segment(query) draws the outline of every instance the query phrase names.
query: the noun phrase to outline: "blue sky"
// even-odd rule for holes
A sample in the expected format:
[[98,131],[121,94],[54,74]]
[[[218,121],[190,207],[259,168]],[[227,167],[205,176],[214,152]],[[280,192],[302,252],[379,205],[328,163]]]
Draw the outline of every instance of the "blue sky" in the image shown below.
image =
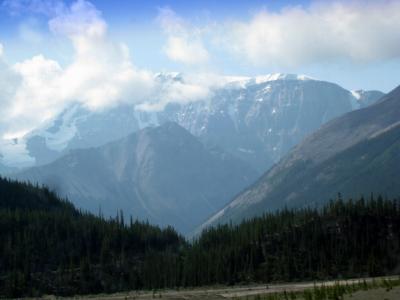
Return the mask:
[[[290,21],[291,15],[285,11],[298,7],[302,12],[312,14],[310,6],[328,6],[321,9],[324,14],[330,11],[329,1],[312,2],[308,1],[151,1],[120,1],[92,0],[92,4],[100,13],[107,25],[109,39],[116,43],[122,42],[128,46],[133,62],[136,67],[154,71],[173,71],[194,72],[205,71],[228,75],[254,75],[278,72],[306,74],[316,78],[335,82],[349,89],[379,89],[387,92],[399,84],[400,74],[399,53],[367,54],[366,59],[356,60],[357,54],[347,55],[340,48],[337,56],[323,53],[326,49],[315,50],[316,60],[310,57],[289,63],[285,63],[285,54],[289,61],[297,52],[289,51],[280,57],[275,54],[271,55],[271,62],[257,61],[258,56],[268,57],[272,53],[261,49],[252,56],[247,54],[245,47],[240,50],[240,37],[232,37],[226,41],[216,41],[224,37],[225,31],[229,34],[231,24],[249,27],[241,34],[248,35],[251,30],[257,30],[257,26],[251,24],[264,11],[268,12],[263,24],[268,27],[268,17],[280,18],[274,26]],[[66,38],[55,34],[49,30],[48,22],[56,14],[45,10],[62,1],[50,0],[14,0],[2,2],[2,8],[0,12],[0,42],[3,46],[5,59],[10,65],[40,54],[57,61],[62,65],[70,63],[74,55],[74,49]],[[186,63],[178,58],[173,59],[165,53],[169,38],[176,36],[176,32],[165,32],[159,22],[160,10],[167,8],[172,11],[175,17],[187,27],[187,31],[177,35],[184,35],[186,39],[192,39],[193,32],[202,31],[196,34],[195,42],[206,49],[208,58],[204,64]],[[387,5],[388,1],[374,1],[374,6],[369,10],[376,11]],[[289,38],[285,43],[284,50],[304,46],[300,43],[291,44]],[[257,36],[254,41],[248,40],[249,45],[266,42],[259,36],[262,42],[257,43]],[[380,38],[375,38],[366,45],[382,42]],[[381,17],[384,21],[388,12],[383,9]],[[64,1],[65,8],[76,1]],[[356,9],[364,9],[364,5],[355,3]],[[395,48],[393,53],[399,50],[389,42],[382,41]],[[367,35],[370,24],[365,23]],[[396,30],[396,23],[389,30]],[[378,52],[382,50],[378,48],[370,50]],[[395,35],[386,39],[396,39]],[[230,50],[228,44],[234,44]],[[40,2],[45,8],[40,9]],[[342,22],[339,14],[338,23]],[[259,30],[264,30],[261,23]],[[265,47],[270,47],[267,41]],[[297,33],[290,33],[295,37]],[[308,49],[299,49],[300,52]]]

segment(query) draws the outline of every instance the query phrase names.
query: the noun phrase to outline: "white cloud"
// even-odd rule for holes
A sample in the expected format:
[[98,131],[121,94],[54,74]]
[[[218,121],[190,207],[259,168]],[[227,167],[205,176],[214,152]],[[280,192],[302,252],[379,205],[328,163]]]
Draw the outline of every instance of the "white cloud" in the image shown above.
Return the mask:
[[53,80],[61,75],[62,69],[56,61],[46,59],[40,55],[20,63],[15,64],[12,69],[21,77],[22,81],[7,112],[7,117],[11,121],[15,120],[16,124],[9,123],[13,129],[18,131],[23,130],[18,124],[23,126],[36,123],[38,118],[45,120],[54,115],[63,105],[59,100],[57,93],[53,85]]
[[58,11],[49,21],[49,29],[55,34],[70,40],[73,46],[74,54],[72,62],[64,66],[52,59],[47,58],[43,55],[37,55],[8,67],[5,63],[0,64],[0,100],[2,104],[2,109],[0,113],[0,136],[8,140],[21,137],[55,117],[68,106],[74,103],[79,103],[92,110],[102,110],[123,102],[138,105],[143,109],[150,110],[160,110],[168,103],[172,102],[185,103],[207,97],[210,93],[210,87],[203,81],[196,80],[189,77],[185,82],[173,81],[165,85],[155,80],[154,73],[136,68],[133,64],[127,47],[123,44],[114,43],[107,35],[107,24],[95,6],[88,1],[78,0],[69,7]]
[[3,46],[0,42],[0,59],[3,55],[4,49],[3,50]]
[[196,40],[192,41],[188,41],[186,38],[182,37],[174,36],[170,36],[168,39],[167,44],[164,49],[167,55],[171,60],[188,64],[193,65],[198,64],[202,64],[208,61],[209,57],[208,53],[200,41]]
[[55,33],[68,36],[73,39],[84,37],[89,38],[102,38],[105,36],[107,29],[107,25],[101,14],[92,3],[85,0],[78,0],[73,3],[69,9],[58,15],[49,21],[49,28]]
[[164,109],[167,104],[172,103],[186,104],[187,103],[206,99],[212,95],[213,86],[214,82],[208,80],[204,80],[204,76],[198,75],[194,76],[188,75],[183,76],[179,73],[177,78],[173,75],[164,74],[166,78],[162,78],[161,80],[156,80],[157,87],[156,88],[153,97],[137,105],[136,108],[145,111],[160,111]]
[[53,81],[61,75],[62,70],[58,63],[54,61],[45,59],[43,56],[39,55],[10,67],[4,63],[0,75],[0,83],[9,86],[7,91],[2,89],[0,99],[3,108],[1,112],[0,133],[4,139],[11,139],[21,137],[29,131],[39,125],[44,121],[56,115],[61,109],[65,107],[66,102],[61,101],[58,93],[54,88]]
[[167,37],[167,42],[164,48],[164,50],[169,59],[178,62],[190,65],[201,65],[207,63],[209,60],[209,54],[201,38],[201,30],[198,29],[192,26],[181,18],[172,10],[168,8],[161,8],[159,12],[158,20]]
[[307,64],[345,60],[355,63],[366,63],[396,58],[400,58],[400,1],[350,1],[348,2],[319,2],[306,8],[299,6],[286,8],[279,12],[273,12],[265,10],[257,14],[248,22],[237,22],[231,23],[224,30],[224,36],[225,46],[241,57],[245,58],[255,65],[274,66],[295,66]]
[[149,72],[138,70],[132,64],[128,49],[125,45],[111,42],[107,37],[107,24],[102,18],[100,13],[90,2],[79,0],[73,4],[67,13],[50,20],[49,25],[52,31],[58,34],[67,35],[73,43],[75,51],[75,58],[72,64],[65,69],[60,80],[65,97],[76,99],[92,109],[99,109],[115,104],[120,101],[139,101],[149,93],[152,86],[152,76]]
[[[39,55],[11,66],[3,65],[3,76],[14,82],[12,91],[8,90],[7,95],[4,90],[0,91],[3,107],[0,128],[0,134],[6,138],[20,137],[49,119],[53,118],[71,103],[78,102],[92,110],[96,110],[115,105],[122,101],[135,103],[141,101],[152,92],[153,78],[152,74],[146,71],[136,69],[132,64],[127,47],[123,45],[111,42],[107,36],[107,26],[101,15],[92,4],[86,1],[78,0],[72,4],[70,8],[64,10],[49,21],[49,27],[54,33],[65,36],[71,40],[74,48],[74,56],[72,62],[63,68],[58,62]],[[3,82],[7,82],[4,78]]]

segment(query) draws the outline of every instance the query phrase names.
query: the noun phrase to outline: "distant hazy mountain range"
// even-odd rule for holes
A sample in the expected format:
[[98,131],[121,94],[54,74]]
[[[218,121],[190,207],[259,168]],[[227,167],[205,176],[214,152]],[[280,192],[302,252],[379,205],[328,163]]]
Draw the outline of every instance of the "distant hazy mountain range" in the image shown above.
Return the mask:
[[[240,77],[226,79],[227,83],[213,92],[211,98],[182,105],[170,103],[162,112],[148,112],[135,110],[133,106],[123,105],[99,112],[93,112],[77,105],[70,107],[49,124],[30,133],[21,141],[15,141],[15,147],[6,148],[15,154],[26,148],[25,152],[15,155],[15,161],[2,162],[9,165],[18,165],[21,158],[39,165],[51,162],[74,149],[95,147],[123,137],[130,133],[149,126],[156,126],[172,120],[185,128],[207,145],[215,145],[247,162],[261,174],[276,162],[307,135],[313,132],[326,122],[345,113],[369,105],[384,94],[376,91],[348,91],[333,83],[315,80],[305,76],[282,74],[274,74],[251,78]],[[185,81],[184,75],[174,73],[158,74],[158,80],[167,85],[172,81]],[[0,149],[0,153],[6,149]]]
[[257,173],[245,163],[235,157],[216,148],[207,148],[187,131],[175,123],[168,122],[159,127],[143,129],[124,138],[99,147],[75,150],[47,165],[32,168],[18,174],[16,178],[47,185],[62,196],[66,196],[77,206],[96,213],[100,211],[105,215],[115,215],[122,209],[126,216],[130,215],[141,220],[148,220],[152,223],[163,225],[172,225],[182,232],[188,232],[205,220],[208,216],[224,206],[233,197],[256,179]]
[[364,196],[369,197],[371,193],[389,197],[400,197],[400,86],[374,104],[366,108],[351,112],[328,123],[307,138],[296,147],[283,159],[262,176],[256,183],[236,197],[233,201],[207,221],[202,227],[227,222],[231,220],[235,222],[258,215],[266,211],[289,207],[319,206],[325,201],[336,197],[339,192],[346,198]]
[[[392,125],[399,118],[395,106],[388,113],[378,110],[385,101],[374,104],[384,93],[376,91],[348,91],[335,84],[296,75],[273,74],[254,78],[230,78],[225,85],[213,91],[211,98],[185,104],[168,104],[163,111],[153,112],[137,111],[133,106],[123,105],[99,112],[93,112],[77,105],[70,107],[47,125],[28,134],[23,141],[15,141],[15,150],[26,144],[28,159],[35,161],[35,166],[18,172],[14,177],[47,185],[79,207],[108,215],[114,215],[121,209],[127,215],[161,225],[172,225],[184,233],[189,233],[206,221],[205,225],[234,221],[286,205],[293,206],[314,205],[340,192],[349,194],[363,191],[365,177],[356,164],[369,165],[370,153],[351,152],[367,136]],[[160,74],[158,80],[168,82],[186,80],[181,74]],[[381,113],[382,123],[364,129],[362,122],[373,122]],[[379,144],[379,153],[391,163],[392,156],[383,155],[386,144]],[[3,173],[12,171],[9,165],[0,166]],[[309,137],[285,157],[288,152],[307,136]],[[273,167],[255,184],[256,179],[273,165]],[[371,110],[369,117],[351,117],[364,115]],[[367,151],[370,147],[360,147],[360,151]],[[382,170],[381,178],[390,171]],[[393,99],[393,92],[385,98]],[[371,184],[371,191],[379,191]],[[374,137],[370,143],[380,140]],[[360,180],[357,184],[353,176]],[[309,135],[324,126],[313,135]],[[250,186],[244,193],[238,194]]]

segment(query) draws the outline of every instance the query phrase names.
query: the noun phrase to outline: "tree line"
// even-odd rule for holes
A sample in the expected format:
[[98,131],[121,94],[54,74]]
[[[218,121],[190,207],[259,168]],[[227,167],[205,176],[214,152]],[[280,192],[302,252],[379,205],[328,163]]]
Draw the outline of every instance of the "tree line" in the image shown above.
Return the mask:
[[175,288],[220,284],[232,285],[237,283],[292,281],[341,278],[392,274],[400,264],[400,209],[398,199],[388,200],[381,197],[344,201],[340,199],[331,202],[321,209],[285,209],[245,221],[238,225],[228,224],[207,229],[193,241],[188,242],[172,228],[160,228],[147,223],[125,218],[122,213],[110,219],[77,210],[73,205],[60,199],[48,189],[11,181],[0,178],[0,297],[38,296],[44,294],[70,295],[121,291],[125,290]]

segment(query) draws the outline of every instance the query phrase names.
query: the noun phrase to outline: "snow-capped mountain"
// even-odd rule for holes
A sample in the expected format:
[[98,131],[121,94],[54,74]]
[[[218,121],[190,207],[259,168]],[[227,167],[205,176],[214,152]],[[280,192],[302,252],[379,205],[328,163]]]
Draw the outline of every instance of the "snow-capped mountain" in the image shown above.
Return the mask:
[[30,155],[34,157],[37,165],[41,165],[52,161],[70,150],[84,148],[99,146],[111,141],[119,139],[126,136],[134,131],[150,126],[154,126],[158,124],[158,120],[153,118],[157,115],[135,111],[134,106],[122,105],[106,110],[98,112],[93,112],[78,105],[74,105],[64,112],[55,120],[46,126],[29,134],[26,138],[26,145]]
[[353,199],[360,196],[381,195],[390,198],[400,196],[400,182],[399,175],[400,157],[399,153],[400,145],[400,85],[373,105],[364,109],[350,112],[333,120],[302,141],[277,164],[271,168],[253,185],[241,193],[228,205],[213,216],[198,229],[221,223],[238,222],[244,219],[254,217],[266,212],[284,208],[313,207],[320,206],[341,193],[344,199]]
[[[170,103],[161,111],[143,111],[125,104],[98,112],[94,112],[77,105],[71,106],[50,123],[30,133],[23,139],[19,140],[0,150],[4,156],[2,163],[16,167],[22,159],[31,164],[40,165],[52,161],[72,149],[94,147],[125,136],[131,132],[150,126],[160,125],[167,121],[175,121],[207,144],[218,146],[248,162],[260,172],[264,171],[278,160],[307,135],[314,131],[331,119],[345,113],[371,104],[383,94],[379,92],[350,92],[333,83],[316,80],[303,75],[278,74],[253,77],[224,77],[220,79],[221,83],[212,88],[211,96],[196,101],[182,104]],[[158,82],[167,86],[174,82],[185,83],[185,75],[178,73],[161,73],[156,75]],[[18,145],[19,154],[14,160],[7,158]]]
[[262,173],[276,162],[307,135],[318,129],[321,125],[334,118],[352,110],[360,108],[356,98],[348,91],[335,84],[314,80],[305,77],[285,76],[260,77],[232,82],[223,88],[215,91],[213,98],[208,101],[199,101],[184,105],[171,105],[164,110],[165,117],[178,123],[200,138],[206,143],[218,145],[233,154],[248,162]]

